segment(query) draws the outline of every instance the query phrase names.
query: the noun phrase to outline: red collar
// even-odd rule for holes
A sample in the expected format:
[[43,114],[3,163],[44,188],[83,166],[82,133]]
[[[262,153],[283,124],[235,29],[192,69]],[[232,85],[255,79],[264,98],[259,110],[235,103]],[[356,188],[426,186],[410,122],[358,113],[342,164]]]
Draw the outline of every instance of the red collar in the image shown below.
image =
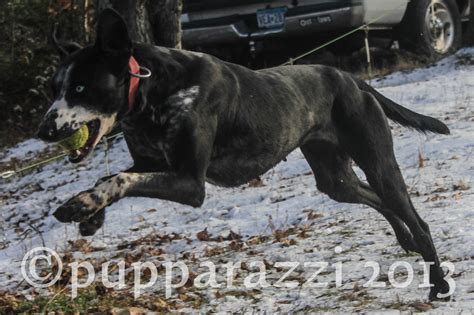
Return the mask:
[[[130,75],[129,91],[128,98],[128,113],[132,110],[134,105],[136,96],[136,92],[137,92],[140,80],[140,78],[132,75],[131,77]],[[139,75],[140,73],[140,67],[138,63],[135,58],[131,55],[129,62],[129,70],[131,74],[135,74]]]

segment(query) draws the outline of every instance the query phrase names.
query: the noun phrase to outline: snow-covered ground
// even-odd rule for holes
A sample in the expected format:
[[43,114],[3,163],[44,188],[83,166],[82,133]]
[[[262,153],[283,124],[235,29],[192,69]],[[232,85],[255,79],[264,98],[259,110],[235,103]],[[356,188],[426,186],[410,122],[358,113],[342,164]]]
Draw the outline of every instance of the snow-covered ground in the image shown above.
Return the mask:
[[[195,275],[208,270],[198,265],[202,261],[212,261],[218,268],[217,282],[225,283],[225,263],[242,261],[243,265],[235,281],[235,288],[203,289],[187,287],[165,299],[162,282],[153,287],[156,296],[185,310],[196,309],[214,311],[308,311],[333,312],[427,310],[437,313],[474,313],[474,197],[472,183],[474,172],[474,49],[464,49],[456,55],[443,60],[433,66],[408,73],[397,73],[371,83],[384,94],[412,110],[441,119],[450,127],[452,135],[424,135],[393,125],[395,152],[416,208],[429,225],[441,260],[454,263],[456,290],[451,301],[424,304],[428,292],[426,288],[417,288],[423,279],[419,256],[405,253],[398,245],[389,224],[376,211],[365,206],[337,203],[317,191],[311,171],[300,152],[296,151],[262,178],[263,185],[248,185],[230,190],[208,185],[206,203],[199,209],[161,200],[141,198],[126,198],[107,208],[106,225],[93,237],[81,238],[76,224],[65,225],[56,221],[51,214],[60,204],[75,194],[90,187],[100,177],[106,175],[105,154],[100,148],[85,162],[78,166],[63,160],[51,163],[32,173],[0,182],[1,205],[0,234],[0,287],[29,295],[33,290],[22,279],[20,265],[23,255],[32,248],[44,244],[62,254],[72,252],[77,260],[103,260],[124,258],[128,261],[183,261]],[[300,266],[285,280],[303,283],[317,268],[303,268],[305,262],[326,262],[330,265],[317,278],[318,282],[330,282],[326,288],[310,288],[299,285],[295,288],[262,287],[246,288],[243,283],[251,261],[265,261],[267,280],[271,284],[286,272],[273,264],[280,261],[301,262]],[[406,288],[394,288],[387,279],[388,269],[397,261],[406,261],[414,267],[414,281]],[[48,147],[39,141],[29,140],[4,152],[2,164],[13,158],[30,158]],[[132,163],[123,140],[118,139],[109,151],[111,173],[125,169]],[[377,279],[387,284],[384,288],[362,287],[373,275],[373,269],[363,265],[369,261],[375,261],[382,267]],[[335,287],[335,262],[342,262],[342,287]],[[404,281],[403,268],[399,268],[397,280]],[[229,237],[230,230],[238,235]]]

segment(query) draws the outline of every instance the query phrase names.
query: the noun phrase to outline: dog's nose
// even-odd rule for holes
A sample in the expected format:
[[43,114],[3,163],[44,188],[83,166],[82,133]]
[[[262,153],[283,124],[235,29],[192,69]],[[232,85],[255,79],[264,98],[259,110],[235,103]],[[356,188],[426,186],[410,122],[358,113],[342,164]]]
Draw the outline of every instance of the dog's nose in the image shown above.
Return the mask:
[[59,135],[58,134],[58,130],[54,121],[48,120],[44,120],[40,125],[40,126],[37,132],[37,137],[42,140],[50,142],[53,142],[57,140]]

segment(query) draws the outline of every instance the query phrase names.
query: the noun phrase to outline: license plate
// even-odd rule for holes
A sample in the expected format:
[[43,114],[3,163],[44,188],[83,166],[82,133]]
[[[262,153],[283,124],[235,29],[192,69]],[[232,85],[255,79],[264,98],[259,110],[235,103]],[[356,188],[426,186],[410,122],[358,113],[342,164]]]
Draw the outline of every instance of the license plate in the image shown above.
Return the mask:
[[267,29],[274,28],[278,28],[283,26],[285,21],[285,14],[287,10],[286,8],[273,8],[271,9],[264,9],[256,11],[257,17],[258,27]]

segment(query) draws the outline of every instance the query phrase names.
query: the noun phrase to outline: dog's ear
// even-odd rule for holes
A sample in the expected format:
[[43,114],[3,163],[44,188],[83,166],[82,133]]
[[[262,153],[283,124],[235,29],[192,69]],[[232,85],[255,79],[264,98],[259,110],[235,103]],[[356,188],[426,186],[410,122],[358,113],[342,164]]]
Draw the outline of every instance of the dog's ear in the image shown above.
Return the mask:
[[62,59],[73,53],[78,50],[82,49],[82,46],[75,42],[69,41],[63,41],[58,39],[58,24],[56,23],[53,28],[52,32],[51,33],[51,41],[54,47],[57,51]]
[[117,55],[130,54],[132,45],[131,42],[126,24],[124,20],[115,10],[107,8],[102,11],[99,17],[97,32],[96,46],[103,52],[108,54]]

